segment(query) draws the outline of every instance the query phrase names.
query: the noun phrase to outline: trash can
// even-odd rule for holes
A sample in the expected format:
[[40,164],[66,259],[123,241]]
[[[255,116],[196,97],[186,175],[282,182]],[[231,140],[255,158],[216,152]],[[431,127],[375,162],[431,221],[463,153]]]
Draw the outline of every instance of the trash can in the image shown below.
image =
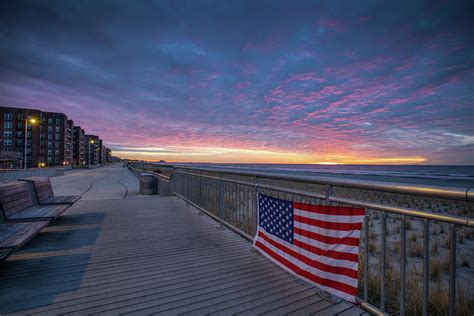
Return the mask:
[[151,195],[156,193],[157,187],[157,180],[153,175],[146,173],[142,173],[140,176],[140,194],[145,195]]

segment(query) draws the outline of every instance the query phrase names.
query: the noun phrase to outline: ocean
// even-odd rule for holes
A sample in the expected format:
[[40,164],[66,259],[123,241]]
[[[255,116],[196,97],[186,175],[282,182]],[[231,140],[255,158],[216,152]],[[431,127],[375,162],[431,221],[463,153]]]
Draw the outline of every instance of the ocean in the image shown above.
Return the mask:
[[224,168],[234,170],[242,170],[263,172],[317,176],[334,177],[350,179],[360,179],[376,181],[407,183],[426,185],[465,187],[474,187],[474,166],[457,166],[435,165],[325,165],[303,164],[234,164],[202,163],[180,163],[174,165],[181,165],[196,166],[214,168]]

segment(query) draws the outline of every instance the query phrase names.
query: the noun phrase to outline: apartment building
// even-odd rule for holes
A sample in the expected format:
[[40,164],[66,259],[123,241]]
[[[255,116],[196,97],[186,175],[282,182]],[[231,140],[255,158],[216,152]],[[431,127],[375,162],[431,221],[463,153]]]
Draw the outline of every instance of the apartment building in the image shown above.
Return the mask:
[[86,164],[85,155],[85,144],[86,146],[85,137],[85,131],[79,126],[74,126],[74,134],[73,138],[74,144],[74,152],[73,159],[74,165],[78,165],[79,166],[84,165]]
[[99,137],[95,135],[87,135],[86,133],[85,138],[85,154],[86,164],[89,165],[95,165],[100,163],[99,154]]
[[21,161],[15,163],[13,167],[18,168],[22,168],[24,163],[25,149],[26,147],[26,158],[28,167],[38,167],[41,161],[40,146],[41,122],[42,114],[39,110],[4,107],[0,107],[0,152],[5,152],[4,156],[9,156]]
[[70,143],[67,139],[67,133],[68,119],[66,115],[62,113],[48,112],[43,112],[42,115],[41,138],[40,155],[40,160],[46,163],[47,166],[59,166],[68,164],[67,158],[69,157],[67,150]]
[[88,142],[92,141],[91,146],[90,159],[91,165],[107,163],[106,147],[97,135],[85,135],[85,131],[79,126],[75,126],[73,120],[68,118],[64,113],[48,112],[35,109],[27,109],[8,107],[0,107],[0,168],[11,169],[24,168],[25,152],[26,148],[27,168],[36,167],[82,165],[88,164],[89,152]]

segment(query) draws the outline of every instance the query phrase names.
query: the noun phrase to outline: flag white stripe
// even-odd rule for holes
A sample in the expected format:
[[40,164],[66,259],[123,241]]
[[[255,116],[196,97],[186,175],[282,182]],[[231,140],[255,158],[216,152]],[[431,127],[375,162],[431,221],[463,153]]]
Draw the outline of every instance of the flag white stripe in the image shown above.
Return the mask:
[[[288,267],[274,259],[273,257],[264,250],[259,248],[254,241],[254,248],[256,249],[263,255],[272,262],[288,272],[304,280],[310,284],[314,285],[320,289],[337,296],[350,302],[355,303],[355,297],[346,293],[347,292],[340,291],[336,289],[322,285],[299,274],[294,271]],[[262,239],[257,240],[260,242],[261,240]]]
[[305,223],[300,222],[295,220],[294,223],[294,227],[298,228],[303,229],[310,232],[314,232],[324,236],[340,238],[347,237],[359,238],[360,236],[360,231],[358,230],[346,231],[342,231],[327,229],[315,226]]
[[330,244],[324,243],[314,239],[312,239],[308,237],[294,233],[294,239],[308,244],[319,248],[323,250],[332,250],[340,252],[344,252],[354,254],[358,254],[358,248],[359,247],[355,246],[340,244]]
[[341,259],[336,259],[332,258],[322,255],[318,255],[312,252],[308,251],[293,244],[287,242],[267,232],[260,227],[259,229],[265,236],[274,241],[288,248],[309,258],[318,262],[335,267],[343,267],[357,271],[357,262],[350,261]]
[[329,272],[323,271],[314,267],[312,267],[285,252],[280,250],[263,239],[259,239],[260,244],[261,243],[274,252],[292,263],[302,269],[318,277],[343,283],[353,287],[357,287],[358,280],[355,278],[349,277],[341,274],[337,274]]
[[352,215],[354,216],[346,215],[335,215],[321,214],[302,210],[295,208],[294,209],[294,214],[297,215],[304,217],[318,220],[323,221],[337,223],[361,223],[363,220],[364,216],[362,215]]

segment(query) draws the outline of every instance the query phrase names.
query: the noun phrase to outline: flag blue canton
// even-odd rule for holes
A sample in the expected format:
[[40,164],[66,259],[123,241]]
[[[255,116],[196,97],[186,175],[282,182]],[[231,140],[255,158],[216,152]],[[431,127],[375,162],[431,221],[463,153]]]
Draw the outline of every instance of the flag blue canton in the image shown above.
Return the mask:
[[275,198],[260,194],[259,197],[259,226],[263,228],[266,232],[275,236],[292,244],[294,238],[293,233],[293,207],[292,202]]

